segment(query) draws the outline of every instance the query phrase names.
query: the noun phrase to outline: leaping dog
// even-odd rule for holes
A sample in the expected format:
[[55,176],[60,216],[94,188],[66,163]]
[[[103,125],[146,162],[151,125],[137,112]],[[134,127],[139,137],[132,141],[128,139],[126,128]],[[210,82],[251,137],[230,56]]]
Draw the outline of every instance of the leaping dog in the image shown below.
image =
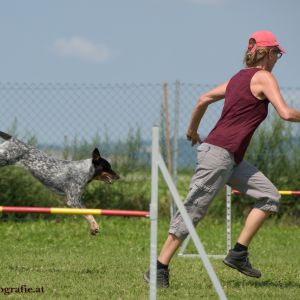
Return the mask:
[[[66,196],[67,205],[76,208],[84,208],[85,206],[81,203],[80,199],[83,192],[88,183],[95,179],[110,184],[115,180],[119,179],[119,175],[112,169],[108,161],[101,157],[99,150],[95,148],[92,154],[92,158],[78,161],[60,160],[50,157],[35,147],[26,144],[6,133],[0,131],[0,137],[4,139],[4,143],[0,144],[0,166],[13,165],[17,165],[22,166],[26,169],[38,180],[52,191],[57,194]],[[96,221],[92,215],[84,215],[89,224],[91,234],[96,235],[99,231],[99,227]]]

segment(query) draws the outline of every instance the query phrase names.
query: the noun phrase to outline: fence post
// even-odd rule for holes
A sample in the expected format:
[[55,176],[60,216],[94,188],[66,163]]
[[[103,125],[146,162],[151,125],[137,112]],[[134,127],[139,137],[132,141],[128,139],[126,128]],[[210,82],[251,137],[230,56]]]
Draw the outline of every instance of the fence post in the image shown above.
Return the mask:
[[[177,181],[178,161],[178,145],[179,125],[179,114],[180,94],[180,81],[176,80],[175,83],[175,87],[174,108],[174,116],[173,141],[173,152],[172,159],[173,163],[172,176],[176,187],[177,185]],[[171,217],[175,216],[176,210],[176,205],[174,200],[172,197],[171,208]]]
[[167,164],[169,172],[172,173],[172,169],[171,152],[171,139],[170,135],[169,118],[169,112],[168,93],[168,85],[166,81],[164,83],[164,109],[165,115],[164,113],[165,119],[165,127],[166,135],[165,133],[166,143],[167,160]]
[[150,300],[156,300],[156,292],[157,286],[156,282],[157,266],[157,234],[158,202],[158,170],[159,136],[159,131],[158,127],[152,127],[152,157],[151,180],[151,195],[150,214],[150,218],[151,226],[150,230],[151,234],[150,241],[150,279],[149,296]]

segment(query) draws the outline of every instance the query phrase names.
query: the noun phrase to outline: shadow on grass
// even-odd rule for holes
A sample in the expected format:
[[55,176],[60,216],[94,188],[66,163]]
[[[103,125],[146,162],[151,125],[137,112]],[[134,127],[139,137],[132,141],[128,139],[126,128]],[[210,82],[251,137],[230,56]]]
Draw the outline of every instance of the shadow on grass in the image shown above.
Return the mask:
[[291,288],[300,288],[300,283],[296,281],[286,280],[279,280],[281,281],[275,280],[257,280],[252,280],[246,281],[232,280],[226,281],[226,285],[233,287],[233,288],[250,287],[260,288],[260,287],[264,288],[269,287],[278,288],[282,288],[286,289]]

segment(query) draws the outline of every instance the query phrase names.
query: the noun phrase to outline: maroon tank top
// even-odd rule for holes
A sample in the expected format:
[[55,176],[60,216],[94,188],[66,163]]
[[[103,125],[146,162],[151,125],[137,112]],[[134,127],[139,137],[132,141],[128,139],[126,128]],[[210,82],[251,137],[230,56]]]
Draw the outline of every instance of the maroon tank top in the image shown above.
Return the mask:
[[268,113],[268,99],[264,100],[260,100],[253,95],[250,89],[250,82],[255,73],[262,69],[256,68],[249,68],[240,71],[232,77],[227,86],[225,94],[225,101],[221,116],[219,120],[204,142],[218,146],[228,150],[234,154],[235,163],[239,163],[242,161],[250,141],[254,132],[259,125],[266,117]]

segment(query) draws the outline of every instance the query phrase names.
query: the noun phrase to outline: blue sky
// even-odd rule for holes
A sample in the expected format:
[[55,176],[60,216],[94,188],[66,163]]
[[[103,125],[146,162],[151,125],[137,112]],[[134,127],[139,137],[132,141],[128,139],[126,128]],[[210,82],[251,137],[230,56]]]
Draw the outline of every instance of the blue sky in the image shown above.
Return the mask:
[[255,31],[265,29],[273,31],[282,45],[289,52],[279,62],[274,71],[280,85],[287,87],[300,87],[298,56],[300,45],[299,24],[300,0],[254,0],[250,1],[232,0],[108,0],[43,0],[1,0],[0,24],[1,47],[0,52],[0,82],[45,82],[110,83],[156,83],[166,80],[171,82],[177,79],[189,83],[217,84],[226,80],[242,67],[242,58],[247,44],[248,36]]

